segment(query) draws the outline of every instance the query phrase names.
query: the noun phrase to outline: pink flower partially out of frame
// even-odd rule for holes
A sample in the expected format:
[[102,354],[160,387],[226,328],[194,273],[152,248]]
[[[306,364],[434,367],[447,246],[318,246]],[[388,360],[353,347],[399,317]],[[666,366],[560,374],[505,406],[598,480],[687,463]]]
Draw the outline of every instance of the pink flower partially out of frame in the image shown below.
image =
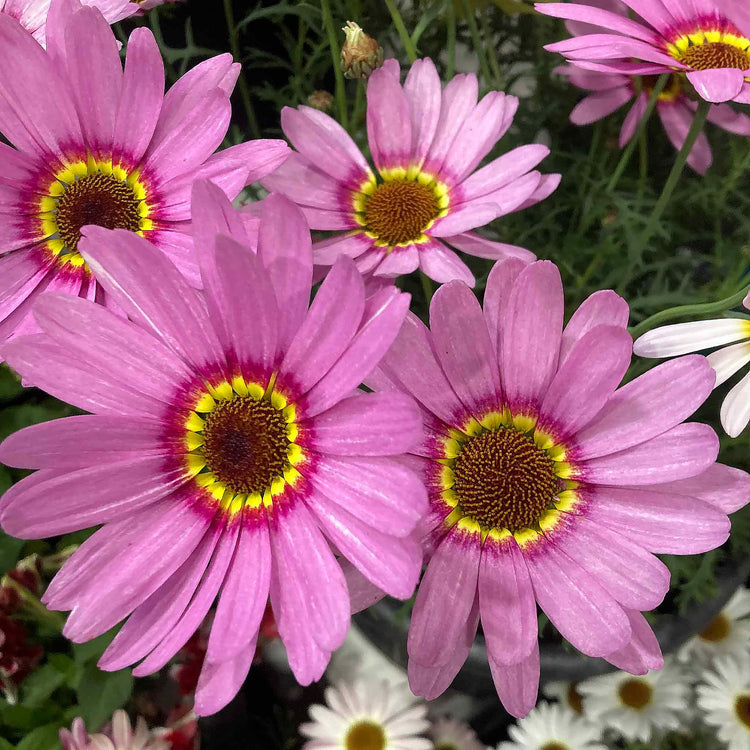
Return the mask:
[[514,259],[497,263],[488,277],[483,310],[469,288],[459,281],[442,286],[432,298],[429,330],[414,316],[408,316],[398,338],[368,384],[381,392],[403,391],[417,398],[423,409],[427,439],[412,458],[415,466],[422,464],[430,494],[430,511],[423,528],[429,562],[416,597],[408,638],[410,684],[414,692],[431,699],[443,693],[465,661],[481,618],[489,661],[498,694],[509,713],[522,717],[535,705],[539,676],[537,603],[564,638],[585,654],[602,657],[619,668],[641,675],[663,664],[658,642],[641,613],[660,604],[670,585],[669,569],[652,553],[693,554],[716,548],[729,537],[728,515],[750,500],[750,475],[716,463],[719,439],[708,425],[682,422],[708,397],[714,383],[714,371],[702,356],[683,357],[657,367],[618,389],[631,361],[632,342],[626,328],[629,306],[612,291],[596,292],[581,305],[564,328],[564,296],[558,268],[546,260],[526,265]]
[[131,319],[126,320],[104,307],[70,295],[44,294],[33,309],[42,333],[15,339],[1,349],[11,367],[46,392],[91,413],[33,426],[12,435],[0,446],[0,461],[39,470],[7,490],[0,505],[0,522],[8,533],[24,538],[46,537],[103,524],[66,562],[42,597],[51,610],[72,610],[63,633],[75,642],[88,641],[128,618],[98,664],[113,671],[140,661],[132,673],[139,677],[160,670],[191,637],[218,598],[196,694],[197,714],[217,712],[236,694],[250,667],[268,598],[295,677],[303,685],[318,679],[347,634],[351,609],[375,586],[401,599],[411,596],[421,571],[422,551],[413,531],[428,507],[421,477],[403,464],[399,456],[419,443],[423,435],[419,409],[405,394],[370,394],[355,390],[395,340],[411,298],[392,286],[365,300],[363,280],[350,259],[340,258],[309,305],[313,267],[309,230],[298,208],[280,195],[265,199],[260,217],[256,255],[242,219],[219,188],[203,181],[196,184],[193,205],[196,247],[205,294],[200,296],[162,252],[132,232],[86,226],[80,249],[102,285]]
[[622,0],[642,20],[634,20],[604,8],[575,3],[538,3],[534,6],[541,13],[600,27],[606,33],[591,33],[546,46],[546,50],[559,52],[578,67],[608,73],[651,75],[673,72],[685,75],[701,98],[713,103],[731,101],[750,104],[750,8],[745,0]]
[[[558,67],[555,72],[565,76],[576,86],[591,93],[581,100],[571,113],[570,118],[574,124],[585,125],[602,119],[626,104],[632,104],[625,118],[620,134],[619,144],[622,149],[632,138],[643,117],[657,77],[629,75],[625,73],[610,73],[594,70],[585,70],[573,65]],[[667,135],[675,149],[681,149],[695,115],[696,105],[685,90],[682,75],[671,74],[657,101],[656,110]],[[710,122],[730,132],[744,136],[750,135],[750,118],[743,113],[735,112],[728,104],[712,105],[707,116]],[[705,173],[712,163],[712,151],[706,134],[702,131],[688,157],[688,164],[699,174]],[[597,5],[627,17],[627,6],[620,0],[599,0]],[[581,23],[567,22],[567,28],[574,36],[589,33],[596,28]]]
[[[43,47],[46,43],[46,23],[52,0],[0,0],[0,12],[5,14],[17,20],[23,28],[30,32]],[[94,7],[98,9],[108,23],[112,24],[138,13],[141,6],[129,0],[81,0],[81,5]]]
[[270,189],[283,193],[299,204],[313,229],[340,231],[315,245],[315,264],[330,267],[341,254],[354,258],[360,271],[389,279],[419,269],[439,283],[460,279],[473,286],[475,277],[449,245],[474,256],[492,259],[518,257],[528,262],[536,257],[526,249],[489,240],[471,230],[544,199],[558,187],[560,175],[542,175],[533,169],[550,151],[545,145],[533,144],[516,148],[477,170],[480,163],[510,127],[519,102],[516,98],[494,90],[478,101],[478,82],[473,74],[455,76],[443,89],[434,62],[427,58],[414,62],[401,86],[398,61],[390,59],[370,76],[367,85],[367,134],[375,172],[351,138],[333,118],[311,107],[283,108],[281,116],[282,128],[296,150],[280,169],[262,182]]
[[164,95],[164,66],[157,43],[148,29],[136,29],[129,38],[124,71],[114,34],[100,12],[75,0],[53,0],[49,14],[46,52],[14,19],[0,13],[0,131],[13,146],[0,145],[0,341],[36,330],[30,311],[36,296],[44,291],[59,291],[106,303],[107,299],[78,250],[82,226],[94,223],[110,229],[124,228],[146,237],[174,262],[193,285],[201,283],[190,228],[190,195],[194,180],[210,177],[232,199],[249,182],[259,179],[281,163],[289,150],[283,141],[254,140],[214,153],[226,135],[231,116],[230,96],[240,68],[228,55],[215,56],[190,70]]

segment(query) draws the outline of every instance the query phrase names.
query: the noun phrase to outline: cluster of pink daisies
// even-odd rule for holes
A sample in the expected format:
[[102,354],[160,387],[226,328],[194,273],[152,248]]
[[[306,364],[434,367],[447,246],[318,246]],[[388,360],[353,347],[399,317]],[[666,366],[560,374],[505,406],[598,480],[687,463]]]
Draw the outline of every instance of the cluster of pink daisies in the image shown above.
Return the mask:
[[[669,572],[655,553],[695,554],[720,546],[730,534],[728,514],[750,501],[750,476],[716,462],[719,441],[710,426],[686,421],[715,387],[715,371],[702,355],[674,358],[619,388],[633,354],[626,302],[612,291],[595,292],[566,322],[559,269],[524,249],[488,240],[475,229],[550,196],[560,177],[536,171],[549,149],[527,144],[480,166],[512,122],[519,101],[498,91],[479,98],[476,76],[459,74],[443,87],[432,60],[418,60],[403,77],[395,59],[373,73],[367,85],[367,131],[372,165],[337,121],[312,107],[284,108],[280,123],[294,150],[280,140],[256,140],[217,151],[227,132],[237,67],[226,54],[202,62],[164,93],[164,70],[156,40],[144,27],[130,35],[123,64],[109,23],[138,8],[121,2],[51,0],[45,26],[28,9],[44,3],[6,1],[0,14],[0,131],[11,145],[0,144],[0,355],[26,382],[88,413],[24,428],[0,445],[0,460],[35,471],[6,492],[0,505],[1,527],[18,538],[41,538],[98,526],[59,571],[42,599],[50,609],[70,612],[64,635],[84,642],[125,621],[98,665],[145,676],[164,667],[212,611],[213,621],[195,699],[198,714],[217,712],[235,695],[249,670],[265,608],[269,600],[293,673],[302,685],[319,679],[346,635],[352,614],[386,594],[407,600],[418,587],[408,639],[411,690],[432,699],[446,689],[464,662],[481,621],[497,692],[508,711],[521,717],[535,705],[539,678],[537,604],[573,647],[640,675],[663,664],[659,646],[642,613],[659,605],[669,588]],[[749,101],[750,25],[744,4],[727,0],[624,0],[642,22],[621,11],[571,4],[543,4],[539,10],[599,27],[553,47],[569,56],[572,80],[597,92],[577,117],[591,120],[636,97],[626,137],[644,104],[631,79],[668,72],[675,80],[659,112],[676,141],[694,105],[681,94],[689,84],[711,102]],[[409,311],[410,299],[392,280],[418,269],[442,285],[431,300],[429,328]],[[460,252],[495,260],[480,306]],[[267,198],[237,210],[230,201],[255,180],[271,191]],[[719,124],[747,133],[746,119],[720,104],[712,117]],[[309,229],[332,232],[313,244]],[[694,162],[706,166],[705,143]],[[313,278],[323,280],[310,303]]]

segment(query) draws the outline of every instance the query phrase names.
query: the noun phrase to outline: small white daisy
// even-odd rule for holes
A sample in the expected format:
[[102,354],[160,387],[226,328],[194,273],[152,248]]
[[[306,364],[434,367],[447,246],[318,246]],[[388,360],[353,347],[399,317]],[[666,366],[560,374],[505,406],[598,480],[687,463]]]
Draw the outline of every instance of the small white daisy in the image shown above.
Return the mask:
[[374,682],[359,681],[351,684],[340,683],[325,690],[326,706],[317,704],[310,706],[309,713],[312,721],[301,725],[299,729],[300,734],[309,740],[303,747],[307,750],[432,750],[432,742],[421,735],[429,728],[426,704],[412,695],[405,684],[394,685],[385,680]]
[[682,715],[689,699],[689,687],[685,675],[677,665],[672,662],[659,671],[649,671],[646,675],[636,676],[620,671],[589,679],[580,683],[578,689],[583,696],[583,715],[599,726],[615,730],[626,739],[633,741],[639,740],[647,744],[656,730],[676,730],[682,725]]
[[679,660],[705,667],[715,658],[725,656],[733,656],[750,651],[750,590],[743,587],[738,589],[714,620],[700,633],[692,638],[683,646],[678,655]]
[[[724,383],[750,361],[750,320],[746,318],[725,318],[676,324],[655,328],[637,339],[634,345],[634,353],[640,356],[653,358],[672,357],[716,347],[723,347],[708,355],[707,359],[716,372],[715,388]],[[723,401],[720,414],[722,425],[729,436],[736,437],[744,430],[750,420],[750,371],[740,381],[733,386]],[[744,306],[750,310],[750,292],[743,301]]]
[[434,750],[485,750],[485,746],[480,742],[472,728],[464,722],[446,717],[440,717],[431,724],[428,734],[433,743]]
[[718,738],[728,744],[728,750],[750,750],[750,657],[747,653],[717,658],[712,670],[705,672],[703,679],[704,684],[697,687],[698,705],[705,713],[705,722],[717,728]]
[[601,730],[563,706],[541,701],[528,715],[509,728],[508,732],[512,742],[501,742],[496,750],[607,750],[606,745],[601,743]]
[[555,698],[564,706],[580,716],[583,712],[583,697],[578,690],[579,681],[573,682],[561,682],[551,682],[542,684],[542,691],[545,696],[549,698]]

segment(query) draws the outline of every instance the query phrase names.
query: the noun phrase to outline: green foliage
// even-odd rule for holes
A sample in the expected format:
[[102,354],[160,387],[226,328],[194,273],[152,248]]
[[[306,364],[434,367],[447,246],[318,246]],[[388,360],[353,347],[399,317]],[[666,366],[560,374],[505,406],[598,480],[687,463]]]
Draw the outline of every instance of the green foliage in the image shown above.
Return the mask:
[[98,728],[110,718],[114,711],[123,706],[131,696],[133,685],[133,678],[129,669],[112,672],[103,672],[93,663],[87,663],[78,685],[77,696],[80,709],[80,715],[84,720],[89,728]]

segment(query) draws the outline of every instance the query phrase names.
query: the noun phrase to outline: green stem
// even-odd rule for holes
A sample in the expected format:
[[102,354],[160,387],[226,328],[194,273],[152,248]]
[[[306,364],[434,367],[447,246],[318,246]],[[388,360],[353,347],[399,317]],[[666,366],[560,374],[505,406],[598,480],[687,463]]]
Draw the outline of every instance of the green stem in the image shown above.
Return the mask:
[[701,100],[683,146],[680,150],[657,203],[652,212],[646,227],[640,236],[631,254],[631,258],[639,258],[655,231],[678,183],[689,156],[698,137],[702,131],[711,106],[709,102]]
[[640,137],[642,132],[645,132],[648,122],[657,104],[659,97],[669,78],[669,74],[663,74],[659,78],[651,94],[648,104],[632,138],[627,145],[623,152],[619,162],[608,184],[605,189],[608,193],[614,190],[630,160],[634,149]]
[[491,86],[491,76],[484,52],[484,48],[482,42],[479,32],[474,11],[471,6],[469,0],[463,0],[463,7],[465,11],[474,49],[478,59],[482,78],[486,87]]
[[61,632],[65,625],[65,618],[57,612],[53,612],[47,609],[35,595],[24,586],[20,584],[9,576],[5,575],[0,580],[0,587],[12,589],[17,595],[21,601],[24,611],[33,616],[37,622],[50,625]]
[[405,49],[411,63],[415,62],[417,58],[417,52],[414,44],[406,28],[402,17],[396,5],[394,0],[385,0],[388,9],[394,24],[397,30]]
[[646,184],[648,175],[648,148],[645,130],[642,130],[638,138],[639,146],[639,173],[638,192],[639,198],[642,198],[645,193]]
[[634,340],[658,325],[682,317],[695,317],[723,312],[730,310],[740,304],[748,292],[749,287],[745,285],[742,289],[731,296],[716,302],[700,304],[682,305],[658,312],[630,329],[631,334]]
[[353,135],[359,126],[360,122],[364,117],[365,112],[366,92],[366,81],[360,78],[357,83],[353,113],[350,123],[351,127],[351,134]]
[[[238,82],[241,97],[248,121],[249,128],[253,138],[261,138],[260,130],[251,100],[250,91],[245,74],[245,66],[242,64]],[[239,30],[235,23],[232,0],[224,0],[224,11],[229,33],[230,47],[234,60],[241,63],[241,54],[239,42]]]
[[492,40],[492,31],[487,14],[485,13],[481,15],[482,23],[482,27],[485,43],[484,48],[487,52],[490,66],[494,80],[494,85],[497,90],[502,90],[502,75],[496,50]]
[[427,309],[429,310],[431,300],[434,293],[433,285],[431,279],[422,272],[421,270],[419,274],[423,292],[425,297]]
[[346,104],[344,76],[341,67],[341,51],[337,39],[331,11],[330,0],[321,0],[321,9],[323,20],[327,35],[331,54],[335,77],[335,95],[339,116],[339,121],[344,128],[348,128],[348,117]]
[[447,23],[446,40],[447,52],[446,75],[449,80],[454,76],[455,66],[455,50],[457,30],[456,25],[456,10],[453,0],[448,0]]

